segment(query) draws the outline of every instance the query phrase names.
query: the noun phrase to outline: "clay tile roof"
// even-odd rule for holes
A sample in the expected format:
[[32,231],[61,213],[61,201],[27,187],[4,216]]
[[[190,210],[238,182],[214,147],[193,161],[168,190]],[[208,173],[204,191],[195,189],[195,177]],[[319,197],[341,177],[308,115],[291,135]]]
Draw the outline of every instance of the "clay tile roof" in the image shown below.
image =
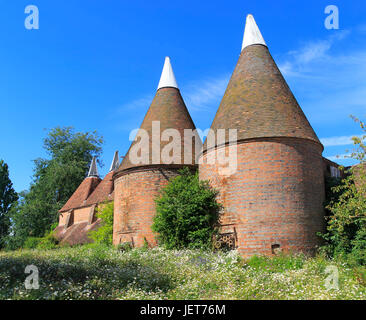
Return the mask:
[[99,203],[110,200],[113,200],[112,196],[113,190],[114,192],[113,175],[114,171],[110,171],[105,177],[98,185],[92,193],[88,198],[86,202],[86,205],[91,205]]
[[100,220],[98,220],[90,225],[89,226],[88,222],[83,222],[72,225],[65,230],[63,226],[59,226],[55,229],[54,233],[57,239],[63,244],[67,243],[71,245],[75,245],[89,243],[93,241],[89,237],[88,233],[92,230],[96,230],[100,225]]
[[88,177],[83,180],[83,181],[63,207],[59,212],[63,212],[67,211],[84,206],[86,203],[86,201],[91,194],[99,184],[102,180],[98,177]]
[[246,22],[252,30],[246,35],[242,51],[225,93],[211,127],[212,130],[223,129],[237,129],[238,141],[247,139],[269,137],[292,137],[308,139],[320,143],[315,133],[272,57],[258,29],[253,24],[254,18]]
[[[169,68],[169,82],[161,81],[157,92],[147,112],[140,128],[140,130],[145,129],[149,136],[149,164],[159,165],[163,163],[163,161],[153,161],[152,150],[152,140],[152,135],[153,121],[160,121],[160,134],[166,129],[177,129],[180,133],[181,137],[180,141],[181,147],[181,154],[182,164],[184,161],[184,129],[190,129],[195,130],[195,126],[185,104],[178,88],[170,86],[173,82],[172,70]],[[124,170],[130,169],[147,165],[145,164],[135,164],[130,158],[131,150],[135,144],[140,142],[140,138],[132,143],[128,152],[124,158],[116,174]],[[157,150],[160,154],[165,145],[171,143],[171,141],[161,141],[160,145],[160,149]],[[167,73],[165,64],[162,76],[163,80]],[[170,85],[166,87],[160,87],[161,83],[167,83]],[[193,149],[192,150],[193,159],[192,161],[194,165],[195,154]],[[192,144],[194,150],[194,141]]]

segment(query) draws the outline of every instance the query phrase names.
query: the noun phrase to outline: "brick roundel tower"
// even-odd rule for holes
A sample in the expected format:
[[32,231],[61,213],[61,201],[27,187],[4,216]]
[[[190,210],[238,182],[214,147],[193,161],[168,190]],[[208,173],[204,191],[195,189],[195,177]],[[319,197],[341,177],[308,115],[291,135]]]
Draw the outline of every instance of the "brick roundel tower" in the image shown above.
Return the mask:
[[[312,253],[319,240],[315,233],[322,231],[324,216],[323,208],[324,192],[324,178],[322,156],[323,147],[293,95],[271,55],[252,15],[248,15],[245,30],[241,54],[211,127],[216,135],[219,129],[225,129],[226,137],[223,143],[208,144],[206,139],[203,153],[200,158],[199,170],[201,179],[210,180],[211,184],[220,191],[220,200],[223,204],[224,210],[221,223],[223,234],[229,235],[242,255],[247,256],[255,254],[272,254],[278,250]],[[230,159],[233,169],[228,173],[218,161],[211,162],[207,160],[223,150],[227,156],[231,150],[235,150],[236,156]],[[237,142],[229,144],[228,129],[237,129]]]
[[[151,246],[156,245],[155,237],[151,229],[152,222],[155,215],[155,199],[162,187],[166,185],[171,177],[176,176],[180,168],[187,166],[196,169],[195,146],[201,142],[195,132],[195,126],[188,111],[181,95],[168,57],[167,56],[156,94],[137,134],[114,177],[115,193],[113,239],[115,245],[128,242],[137,247],[142,246],[147,242]],[[193,133],[194,139],[185,139],[185,130]]]

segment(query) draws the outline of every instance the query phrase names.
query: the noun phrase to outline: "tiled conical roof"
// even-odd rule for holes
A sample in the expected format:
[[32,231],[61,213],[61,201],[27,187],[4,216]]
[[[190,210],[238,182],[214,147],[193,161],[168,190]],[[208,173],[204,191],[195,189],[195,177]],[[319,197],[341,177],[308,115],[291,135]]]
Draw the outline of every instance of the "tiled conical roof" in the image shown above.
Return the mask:
[[[195,126],[185,104],[178,88],[177,89],[175,78],[170,64],[170,60],[166,60],[158,90],[138,131],[145,130],[149,137],[149,156],[147,157],[149,160],[147,164],[136,164],[130,159],[131,149],[141,140],[133,141],[118,170],[118,173],[125,170],[148,165],[155,165],[164,164],[163,160],[156,161],[156,155],[161,154],[161,150],[168,144],[172,141],[160,141],[160,147],[155,144],[153,149],[153,122],[160,121],[160,133],[163,133],[167,129],[175,129],[179,131],[181,138],[179,142],[181,149],[181,161],[184,162],[184,129],[190,129],[194,130]],[[193,162],[195,158],[194,151],[192,149],[193,157]],[[194,149],[194,141],[192,145]]]
[[[218,129],[237,129],[237,135],[238,141],[255,138],[274,137],[292,137],[308,139],[320,143],[316,135],[290,89],[271,55],[255,22],[253,16],[249,15],[247,19],[242,51],[225,93],[211,127],[214,131]],[[226,131],[226,142],[229,135]]]
[[96,188],[102,180],[98,176],[97,168],[96,159],[97,158],[93,157],[87,177],[83,181],[73,194],[66,203],[58,212],[64,212],[73,209],[81,207],[85,205],[88,198]]
[[88,198],[85,204],[86,206],[91,205],[99,203],[110,200],[113,200],[113,197],[112,197],[114,189],[113,181],[113,177],[114,171],[110,171],[98,185]]
[[77,189],[66,203],[62,208],[60,212],[70,211],[69,210],[81,207],[86,205],[86,201],[93,191],[94,191],[101,181],[102,180],[98,177],[86,177]]

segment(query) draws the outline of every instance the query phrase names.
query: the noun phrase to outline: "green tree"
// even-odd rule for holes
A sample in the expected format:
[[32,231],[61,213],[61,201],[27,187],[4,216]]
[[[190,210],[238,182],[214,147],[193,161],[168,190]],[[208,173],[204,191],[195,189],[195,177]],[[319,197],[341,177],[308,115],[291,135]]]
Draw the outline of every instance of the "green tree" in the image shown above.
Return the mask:
[[177,248],[198,248],[211,247],[213,236],[217,230],[221,205],[217,203],[216,198],[218,193],[210,187],[207,181],[199,181],[198,173],[192,174],[187,167],[180,171],[180,175],[172,179],[166,187],[162,189],[161,194],[156,200],[156,214],[152,228],[154,232],[158,233],[158,239],[159,243],[170,249]]
[[0,160],[0,248],[2,248],[4,244],[3,239],[9,233],[10,223],[9,212],[12,208],[17,200],[18,200],[18,196],[14,189],[11,181],[9,177],[9,172],[8,165],[2,160]]
[[73,127],[56,127],[48,132],[47,136],[44,140],[43,146],[50,158],[39,158],[34,161],[34,169],[33,180],[29,190],[20,194],[20,199],[15,209],[11,210],[12,230],[11,236],[8,237],[8,247],[12,248],[16,248],[22,245],[27,237],[43,237],[53,224],[57,221],[58,211],[67,201],[86,176],[93,156],[99,156],[101,153],[101,147],[103,140],[96,131],[83,133],[74,131]]
[[366,129],[365,125],[361,120],[354,118],[359,124],[364,135],[360,137],[354,137],[353,139],[356,149],[351,153],[350,157],[359,161],[360,164],[349,169],[346,173],[346,177],[340,181],[340,183],[332,188],[332,194],[326,208],[331,213],[328,217],[327,233],[323,236],[327,242],[326,249],[331,255],[343,255],[347,256],[359,264],[366,264],[366,147],[365,143],[366,137]]

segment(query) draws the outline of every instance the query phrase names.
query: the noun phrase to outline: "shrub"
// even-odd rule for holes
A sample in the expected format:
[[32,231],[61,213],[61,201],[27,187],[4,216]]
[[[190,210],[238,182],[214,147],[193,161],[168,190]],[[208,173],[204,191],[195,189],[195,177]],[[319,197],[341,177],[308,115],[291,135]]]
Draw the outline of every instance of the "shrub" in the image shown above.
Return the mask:
[[357,232],[355,239],[351,242],[352,246],[352,248],[350,256],[351,258],[356,264],[361,265],[366,265],[366,229],[362,229]]
[[42,238],[40,238],[40,241],[38,245],[37,244],[37,249],[53,249],[57,248],[58,242],[56,238],[54,237],[52,233],[49,234]]
[[340,195],[330,202],[326,208],[331,212],[327,219],[328,221],[327,232],[322,236],[327,242],[325,249],[327,253],[333,256],[347,256],[351,254],[350,258],[364,264],[366,263],[365,255],[366,241],[366,198],[363,192],[366,183],[355,176],[354,170],[349,170],[349,176],[342,180],[340,184],[332,188],[333,192]]
[[124,252],[126,252],[131,251],[133,247],[132,244],[133,243],[127,242],[123,242],[125,243],[121,243],[117,245],[117,250]]
[[50,230],[48,231],[44,237],[28,237],[25,241],[24,245],[23,246],[24,249],[52,249],[56,248],[58,244],[58,240],[54,237],[53,231],[57,224],[53,224],[55,225],[52,225]]
[[192,174],[188,168],[180,170],[180,175],[172,179],[168,185],[162,189],[160,196],[156,200],[156,215],[151,229],[158,234],[157,238],[160,244],[164,245],[167,249],[194,248],[206,248],[211,247],[213,235],[217,232],[218,221],[221,207],[216,200],[217,192],[210,187],[207,181],[199,181],[198,173]]
[[42,238],[38,237],[28,237],[25,241],[23,247],[25,249],[36,249],[40,243]]
[[96,216],[101,219],[100,226],[95,230],[89,231],[88,236],[92,239],[95,244],[99,244],[112,245],[113,241],[113,225],[114,205],[114,201],[106,203],[99,207],[97,210]]
[[[323,249],[329,254],[333,256],[342,256],[357,264],[366,264],[366,182],[366,147],[365,143],[366,135],[362,137],[353,137],[354,143],[357,147],[356,151],[352,153],[351,157],[360,161],[360,164],[346,171],[347,176],[336,185],[331,188],[331,194],[328,195],[328,202],[325,208],[329,211],[327,231],[323,236],[327,243]],[[362,121],[355,119],[360,125],[362,130],[366,133],[366,129],[365,125]]]

